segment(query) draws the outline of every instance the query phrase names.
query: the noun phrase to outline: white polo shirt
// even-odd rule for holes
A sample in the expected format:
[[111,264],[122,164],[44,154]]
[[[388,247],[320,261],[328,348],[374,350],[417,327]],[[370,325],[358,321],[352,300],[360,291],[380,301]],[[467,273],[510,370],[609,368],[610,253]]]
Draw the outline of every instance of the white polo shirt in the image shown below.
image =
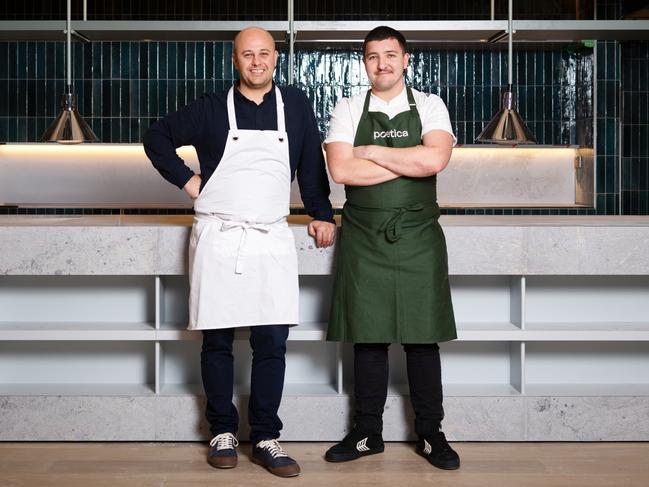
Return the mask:
[[[337,142],[346,142],[353,145],[357,129],[363,110],[366,95],[366,91],[348,98],[343,98],[336,106],[330,118],[328,133],[324,143]],[[412,89],[413,96],[421,119],[422,127],[422,136],[433,130],[443,130],[453,135],[453,143],[455,146],[457,139],[453,133],[447,108],[441,98],[433,94],[428,94]],[[373,94],[370,95],[369,111],[378,111],[386,114],[391,119],[400,113],[410,110],[406,87],[400,94],[388,102]]]

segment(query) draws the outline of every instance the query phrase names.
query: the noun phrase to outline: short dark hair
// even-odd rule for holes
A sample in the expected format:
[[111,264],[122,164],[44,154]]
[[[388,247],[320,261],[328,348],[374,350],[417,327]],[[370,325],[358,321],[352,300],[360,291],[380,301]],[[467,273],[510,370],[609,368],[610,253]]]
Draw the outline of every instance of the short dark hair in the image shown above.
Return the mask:
[[386,26],[380,26],[371,30],[366,36],[363,42],[362,48],[363,50],[363,56],[365,56],[367,44],[372,41],[380,41],[392,38],[396,39],[399,43],[405,54],[407,51],[407,46],[405,37],[398,31],[390,27]]

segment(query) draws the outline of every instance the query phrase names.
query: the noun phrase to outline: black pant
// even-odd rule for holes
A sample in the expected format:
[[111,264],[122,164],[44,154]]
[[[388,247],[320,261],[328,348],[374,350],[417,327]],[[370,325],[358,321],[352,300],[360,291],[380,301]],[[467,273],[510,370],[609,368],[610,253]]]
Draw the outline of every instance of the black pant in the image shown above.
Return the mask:
[[[256,443],[261,440],[278,438],[283,425],[277,413],[279,408],[284,384],[286,343],[289,325],[262,325],[250,327],[250,342],[253,352],[250,392],[248,411],[251,442]],[[239,416],[233,401],[233,362],[232,347],[234,335],[234,328],[215,330],[204,330],[201,357],[201,370],[204,389],[207,397],[206,417],[210,425],[211,434],[216,435],[226,432],[238,433]]]
[[[415,415],[415,431],[419,437],[427,436],[439,431],[440,424],[444,416],[441,377],[441,366],[438,344],[403,344],[407,359],[407,371],[411,400]],[[357,428],[365,433],[372,434],[381,434],[383,427],[382,415],[387,397],[388,379],[388,344],[354,344],[355,404],[354,422]]]

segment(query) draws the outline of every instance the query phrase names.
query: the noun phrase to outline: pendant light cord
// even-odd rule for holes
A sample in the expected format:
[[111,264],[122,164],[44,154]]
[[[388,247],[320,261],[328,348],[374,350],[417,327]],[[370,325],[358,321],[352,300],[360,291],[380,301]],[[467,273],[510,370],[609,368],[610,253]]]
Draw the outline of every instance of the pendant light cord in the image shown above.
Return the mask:
[[72,84],[72,73],[71,34],[71,0],[67,0],[67,17],[66,22],[67,44],[67,92],[70,93]]
[[289,44],[288,73],[288,84],[293,86],[294,80],[294,68],[295,64],[294,57],[294,43],[295,39],[294,32],[294,0],[288,0],[288,8],[289,38],[288,36]]
[[513,81],[513,15],[513,0],[508,0],[508,89],[511,93]]

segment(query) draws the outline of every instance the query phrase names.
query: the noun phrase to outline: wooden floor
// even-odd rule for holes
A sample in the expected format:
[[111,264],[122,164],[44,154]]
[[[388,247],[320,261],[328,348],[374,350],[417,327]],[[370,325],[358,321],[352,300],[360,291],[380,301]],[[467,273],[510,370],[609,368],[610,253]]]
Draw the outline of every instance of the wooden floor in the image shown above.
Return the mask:
[[290,479],[279,479],[248,460],[250,444],[240,446],[240,464],[235,470],[215,470],[205,462],[206,445],[198,443],[0,443],[0,487],[29,486],[93,487],[184,486],[251,486],[262,487],[278,485],[347,487],[366,486],[419,486],[453,487],[476,486],[485,487],[592,486],[649,486],[649,443],[458,443],[454,445],[462,460],[462,467],[456,471],[443,471],[436,469],[414,453],[412,443],[387,443],[385,453],[342,464],[330,464],[323,461],[323,454],[330,443],[283,443],[284,447],[302,466],[302,476]]

